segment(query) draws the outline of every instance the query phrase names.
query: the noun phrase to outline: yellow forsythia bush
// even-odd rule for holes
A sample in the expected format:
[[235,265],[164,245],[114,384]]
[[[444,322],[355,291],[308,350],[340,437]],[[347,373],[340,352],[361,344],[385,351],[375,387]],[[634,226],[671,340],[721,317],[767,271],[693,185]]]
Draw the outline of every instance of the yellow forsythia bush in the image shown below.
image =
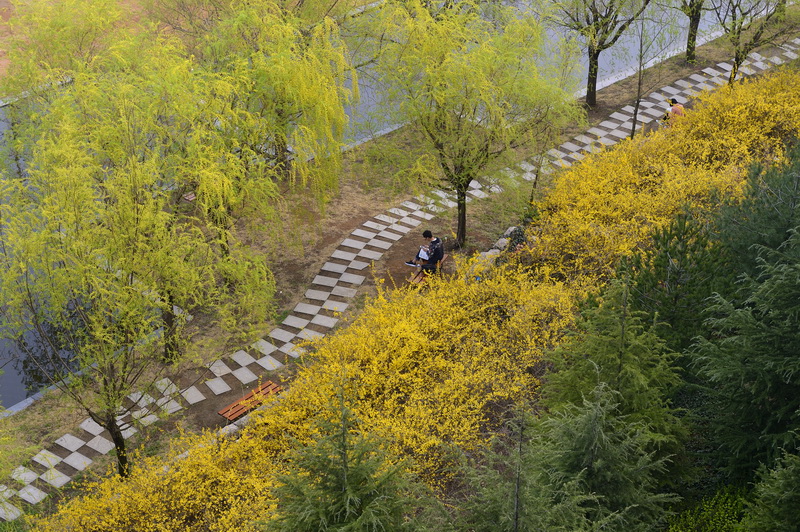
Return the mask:
[[492,428],[492,409],[536,392],[543,351],[553,347],[574,318],[573,295],[560,284],[539,284],[513,266],[485,272],[477,279],[475,265],[461,265],[459,270],[474,272],[457,279],[432,279],[424,292],[406,290],[380,293],[350,325],[316,343],[312,364],[302,368],[287,390],[266,409],[254,415],[237,440],[216,444],[202,439],[184,444],[192,449],[188,457],[178,460],[141,461],[125,483],[111,478],[89,488],[86,495],[68,502],[53,516],[38,523],[41,530],[249,530],[248,522],[269,517],[271,504],[268,492],[276,474],[284,470],[282,459],[288,449],[311,440],[320,418],[339,416],[331,400],[342,392],[362,431],[384,439],[394,455],[408,459],[415,471],[434,486],[445,476],[448,453],[455,447],[471,450],[483,441],[482,433]]
[[531,249],[532,261],[564,281],[590,289],[601,279],[611,275],[621,257],[630,253],[644,242],[653,229],[666,225],[681,208],[707,206],[715,190],[722,197],[734,197],[739,194],[747,168],[753,162],[781,163],[784,159],[785,143],[800,133],[800,74],[788,70],[701,95],[693,108],[672,127],[647,136],[623,142],[613,148],[586,159],[558,176],[552,189],[538,207],[542,215],[538,223],[528,229],[534,243]]

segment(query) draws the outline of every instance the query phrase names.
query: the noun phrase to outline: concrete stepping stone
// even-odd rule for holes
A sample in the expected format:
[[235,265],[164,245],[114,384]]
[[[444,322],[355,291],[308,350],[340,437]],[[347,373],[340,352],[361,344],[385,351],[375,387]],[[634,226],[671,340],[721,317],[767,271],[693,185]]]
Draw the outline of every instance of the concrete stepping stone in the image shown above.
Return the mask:
[[241,366],[247,366],[255,362],[255,358],[254,358],[244,350],[238,350],[230,357],[235,361]]
[[376,239],[374,239],[369,241],[368,245],[374,247],[385,250],[390,249],[392,244],[393,243],[382,240]]
[[359,285],[363,283],[366,278],[360,275],[347,273],[341,275],[340,281],[352,284]]
[[272,338],[284,342],[288,342],[292,340],[295,336],[295,334],[280,328],[277,328],[272,330],[268,335]]
[[205,384],[215,395],[219,395],[227,392],[231,390],[231,388],[221,377],[217,377],[217,378],[206,381]]
[[298,337],[303,339],[309,341],[324,337],[324,334],[310,329],[304,329],[298,333]]
[[610,115],[611,118],[618,120],[622,122],[629,120],[630,120],[631,116],[629,115],[623,114],[619,112],[615,112]]
[[47,494],[41,490],[31,485],[27,485],[21,489],[17,492],[17,496],[24,500],[30,504],[36,504],[40,502],[47,497]]
[[114,444],[109,440],[104,437],[97,435],[85,445],[90,448],[101,454],[107,454],[110,450],[114,448]]
[[63,460],[60,457],[49,451],[45,449],[38,452],[31,460],[47,468],[52,468]]
[[[372,260],[380,260],[384,253],[371,250],[362,250],[358,255],[365,258]],[[311,297],[307,295],[306,297]]]
[[128,439],[138,432],[136,428],[132,426],[127,426],[129,427],[125,428],[121,431],[124,439]]
[[361,225],[368,228],[379,232],[385,229],[387,225],[380,224],[372,221],[368,221]]
[[370,239],[374,237],[376,233],[371,232],[360,229],[356,229],[351,232],[351,235],[362,238]]
[[356,249],[363,249],[366,244],[365,242],[355,240],[350,238],[345,238],[339,245],[342,246],[351,248]]
[[[356,258],[357,254],[337,249],[332,253],[331,257],[334,258],[344,260],[352,260]],[[385,227],[384,225],[380,227]]]
[[186,401],[191,405],[193,405],[204,400],[206,398],[199,390],[196,386],[191,386],[180,393]]
[[85,441],[78,438],[70,434],[66,434],[56,440],[55,439],[55,443],[64,448],[70,451],[76,451],[86,443]]
[[274,358],[266,354],[265,356],[255,361],[258,364],[266,370],[271,371],[279,368],[284,365]]
[[304,328],[308,324],[308,320],[304,319],[298,317],[293,315],[289,315],[281,324],[299,329]]
[[93,461],[89,458],[82,454],[78,452],[74,452],[63,459],[63,463],[65,463],[77,470],[82,471],[86,469]]
[[12,504],[8,502],[0,500],[0,519],[7,521],[13,521],[17,519],[22,515],[22,511],[18,508]]
[[411,227],[406,226],[397,224],[394,224],[387,229],[389,229],[396,232],[404,234],[404,235],[410,232],[413,228]]
[[311,322],[315,324],[323,327],[330,328],[334,327],[339,320],[336,318],[326,316],[318,315]]
[[403,217],[408,216],[408,212],[402,209],[398,208],[391,208],[387,211],[393,214],[402,218]]
[[420,210],[421,211],[413,211],[412,215],[425,220],[430,220],[434,218],[434,215],[431,214]]
[[588,133],[594,135],[599,138],[606,135],[606,131],[600,129],[595,127],[593,127],[588,130]]
[[397,222],[397,219],[387,215],[383,214],[380,214],[373,217],[378,220],[379,220],[388,224],[392,224]]
[[[472,190],[468,192],[470,193],[469,194],[479,199],[483,199],[488,197],[490,196],[481,190]],[[524,175],[523,178],[525,177]]]
[[0,502],[5,501],[11,498],[11,497],[17,492],[5,485],[0,484]]
[[178,393],[179,389],[171,380],[167,378],[163,378],[155,383],[155,387],[162,393],[162,395],[170,396]]
[[403,218],[399,220],[399,224],[400,223],[414,227],[418,227],[422,222],[419,220],[410,216]]
[[140,407],[144,407],[154,402],[154,398],[147,393],[139,392],[135,392],[128,395],[128,397],[134,404]]
[[291,343],[288,343],[280,348],[281,351],[290,356],[294,358],[297,358],[306,352],[304,349]]
[[403,235],[387,230],[385,230],[378,233],[378,236],[391,240],[396,241],[401,239]]
[[307,299],[310,299],[324,301],[327,299],[331,292],[327,292],[318,290],[309,289],[304,294]]
[[94,436],[101,434],[105,429],[90,418],[85,419],[79,426],[84,430]]
[[53,468],[50,468],[38,477],[45,482],[55,488],[59,488],[70,482],[71,478],[68,476]]
[[322,307],[305,303],[299,303],[294,307],[293,312],[298,313],[311,315],[315,315],[319,312]]
[[323,306],[324,309],[329,310],[335,312],[343,312],[349,307],[348,303],[341,302],[329,300],[328,299]]
[[258,378],[251,370],[246,367],[242,367],[237,369],[232,372],[233,376],[237,378],[242,384],[247,384],[254,381]]
[[158,416],[145,409],[132,413],[132,417],[139,423],[144,426],[148,426],[159,420]]
[[35,480],[38,476],[35,472],[23,466],[19,466],[13,470],[10,475],[11,478],[21,483],[25,484],[29,484]]
[[336,285],[338,281],[338,278],[324,276],[320,275],[316,275],[314,279],[312,280],[312,284],[320,285],[321,286],[332,287]]
[[183,409],[183,406],[173,399],[168,398],[170,397],[166,397],[159,400],[156,404],[167,414],[172,414],[178,411]]
[[798,54],[792,51],[785,51],[784,50],[783,55],[793,60],[798,58]]
[[216,360],[209,365],[208,368],[216,377],[222,377],[222,376],[230,373],[231,369],[226,365],[224,361],[220,360]]
[[422,208],[422,206],[415,203],[411,201],[405,201],[401,203],[401,207],[405,207],[412,211],[418,210]]
[[357,290],[353,288],[348,288],[340,286],[336,286],[331,293],[334,295],[347,298],[353,298],[357,294]]
[[337,273],[343,273],[347,270],[347,265],[330,262],[325,262],[321,268],[322,271]]
[[264,355],[268,355],[274,352],[278,348],[272,344],[263,339],[259,339],[250,346]]

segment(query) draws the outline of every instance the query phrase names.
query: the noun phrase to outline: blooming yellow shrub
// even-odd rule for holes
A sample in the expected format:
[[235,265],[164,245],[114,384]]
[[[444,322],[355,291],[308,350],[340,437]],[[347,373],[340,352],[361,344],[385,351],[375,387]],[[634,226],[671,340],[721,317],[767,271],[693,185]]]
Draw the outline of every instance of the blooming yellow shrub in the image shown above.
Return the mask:
[[238,441],[216,444],[198,440],[187,457],[164,468],[164,461],[144,461],[126,483],[111,478],[91,488],[88,495],[63,506],[54,518],[39,523],[43,530],[224,530],[245,530],[248,519],[264,518],[271,503],[268,492],[288,448],[309,441],[320,417],[337,418],[330,400],[342,391],[359,424],[359,430],[383,438],[395,455],[410,459],[417,472],[434,485],[445,473],[448,452],[455,446],[468,451],[480,444],[491,424],[490,410],[536,392],[543,350],[551,348],[574,318],[573,295],[559,284],[537,284],[523,272],[511,267],[485,272],[478,281],[473,267],[462,265],[461,270],[473,273],[453,280],[433,278],[424,291],[381,292],[349,326],[317,343],[312,364],[302,369],[287,391],[250,421]]
[[539,206],[543,216],[537,225],[529,230],[536,242],[531,251],[535,263],[544,264],[559,277],[571,283],[590,288],[600,279],[612,274],[620,258],[636,249],[654,229],[668,223],[681,208],[707,206],[715,190],[722,197],[736,196],[741,192],[742,176],[753,161],[782,163],[786,143],[800,132],[800,75],[790,70],[701,95],[696,107],[672,127],[633,141],[627,141],[588,159],[558,176],[553,189]]

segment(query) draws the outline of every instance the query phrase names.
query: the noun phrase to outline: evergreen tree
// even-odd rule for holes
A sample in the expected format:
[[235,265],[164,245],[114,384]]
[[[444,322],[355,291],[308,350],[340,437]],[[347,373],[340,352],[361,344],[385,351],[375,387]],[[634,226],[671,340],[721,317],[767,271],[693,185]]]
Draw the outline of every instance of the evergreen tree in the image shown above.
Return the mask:
[[674,495],[658,492],[657,479],[666,469],[666,458],[658,459],[648,449],[651,438],[644,423],[635,421],[620,411],[621,396],[605,384],[600,384],[590,392],[589,397],[580,404],[570,404],[561,410],[543,419],[534,430],[534,438],[531,444],[544,466],[556,472],[564,478],[580,478],[586,493],[599,497],[599,507],[589,509],[587,514],[592,522],[616,517],[622,521],[619,529],[632,530],[651,530],[668,514],[664,507],[677,499]]
[[592,522],[588,513],[600,514],[600,499],[586,490],[581,474],[569,475],[551,466],[551,447],[541,446],[534,448],[531,444],[530,420],[522,412],[510,424],[508,437],[499,434],[492,447],[485,450],[471,463],[464,464],[464,491],[469,495],[453,503],[459,514],[457,529],[481,532],[512,532],[536,530],[559,531],[581,531],[598,530],[604,525],[612,523],[618,515]]
[[742,525],[742,530],[757,532],[792,532],[800,529],[797,512],[800,507],[800,455],[796,454],[785,453],[781,461],[771,470],[762,467],[759,476],[759,480],[755,487],[753,501],[748,503]]
[[574,339],[555,351],[552,358],[556,370],[547,377],[543,388],[544,404],[552,408],[558,408],[568,404],[581,405],[584,394],[603,383],[617,393],[617,408],[622,415],[629,416],[631,422],[641,422],[652,449],[665,446],[665,450],[673,450],[683,430],[669,403],[669,396],[679,380],[674,364],[676,355],[668,350],[664,342],[655,332],[655,327],[644,322],[642,313],[632,311],[628,287],[625,282],[616,282],[604,293],[597,305],[585,311]]
[[[420,530],[407,515],[413,509],[414,493],[420,489],[404,472],[405,464],[394,462],[375,440],[359,432],[351,411],[341,402],[338,422],[320,421],[319,435],[308,445],[295,450],[288,459],[288,471],[278,477],[279,484],[273,491],[278,504],[276,517],[267,523],[264,530],[295,532],[342,531],[355,532],[363,531]],[[432,499],[424,498],[430,504]]]
[[725,254],[724,258],[729,270],[726,275],[734,279],[743,274],[755,276],[759,273],[758,249],[778,249],[789,237],[791,233],[800,223],[800,145],[796,147],[788,153],[789,163],[786,167],[772,167],[767,169],[757,166],[752,168],[748,175],[743,200],[727,202],[721,208],[714,224],[714,234],[711,239],[720,245]]
[[714,292],[726,293],[731,291],[729,279],[720,273],[727,270],[718,246],[711,246],[707,226],[689,212],[680,213],[668,226],[656,230],[653,234],[651,246],[634,255],[623,270],[631,276],[631,306],[646,313],[656,324],[654,331],[665,340],[668,348],[680,353],[690,346],[694,337],[702,333],[702,320],[698,320],[698,309],[704,308],[706,299]]
[[760,247],[762,255],[758,278],[744,277],[741,290],[743,301],[737,304],[717,294],[707,311],[711,316],[707,321],[710,331],[706,337],[699,340],[692,354],[698,368],[722,406],[717,421],[717,434],[728,457],[728,465],[734,474],[749,476],[760,463],[772,464],[783,448],[798,440],[794,431],[800,421],[800,339],[797,333],[800,323],[800,235],[793,233],[786,244],[776,251]]

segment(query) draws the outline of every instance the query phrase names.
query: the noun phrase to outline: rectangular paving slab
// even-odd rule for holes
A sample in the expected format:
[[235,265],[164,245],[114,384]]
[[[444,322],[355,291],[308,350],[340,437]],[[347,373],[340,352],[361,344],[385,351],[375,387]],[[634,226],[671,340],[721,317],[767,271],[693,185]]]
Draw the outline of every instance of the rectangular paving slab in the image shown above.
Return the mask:
[[18,508],[12,504],[8,502],[0,500],[0,518],[6,521],[13,521],[17,519],[22,515],[22,511]]
[[55,443],[64,448],[70,451],[75,451],[84,445],[85,445],[85,441],[78,438],[70,434],[66,434],[55,441]]
[[36,479],[38,475],[33,471],[23,466],[19,466],[13,470],[10,475],[11,478],[19,482],[24,484],[28,484],[32,482]]
[[355,253],[349,252],[337,249],[331,255],[332,259],[333,258],[344,260],[352,260],[358,255]]
[[[310,289],[305,292],[305,298],[316,300],[320,300],[323,301],[327,299],[331,292],[328,292],[317,290]],[[360,254],[364,253],[364,249]]]
[[370,229],[372,229],[376,231],[381,231],[385,229],[386,225],[381,224],[371,221],[367,221],[362,225]]
[[46,470],[42,475],[38,477],[48,484],[56,488],[59,488],[70,482],[71,478],[68,476],[53,468]]
[[363,249],[366,244],[365,242],[360,241],[349,238],[345,238],[341,243],[340,246],[356,249]]
[[335,318],[330,317],[321,315],[317,315],[312,321],[313,324],[319,325],[323,327],[332,328],[339,320]]
[[90,418],[85,419],[79,426],[84,430],[95,436],[100,434],[105,430],[100,425],[95,422]]
[[136,406],[143,407],[148,405],[154,402],[154,398],[146,393],[139,392],[135,392],[128,395],[128,397]]
[[199,390],[196,386],[191,386],[180,393],[191,406],[206,399],[205,397]]
[[92,460],[84,455],[78,452],[73,452],[62,461],[77,470],[82,471],[86,469],[92,462]]
[[258,378],[251,370],[246,367],[242,367],[235,370],[231,373],[243,384],[247,384],[254,381]]
[[[365,258],[372,260],[379,260],[383,255],[383,253],[371,250],[362,250],[358,255]],[[305,296],[310,298],[307,291]],[[326,297],[325,299],[327,299],[327,295]]]
[[45,449],[38,452],[31,460],[47,468],[53,467],[63,460],[60,457],[49,451]]
[[[347,268],[347,265],[331,262],[325,262],[321,268],[322,271],[337,273],[344,273]],[[353,259],[355,256],[353,254]]]
[[374,217],[374,218],[381,221],[386,223],[391,224],[395,223],[398,219],[384,214],[380,214],[375,216]]
[[107,454],[110,450],[114,448],[114,444],[109,440],[101,436],[96,436],[87,443],[87,447],[91,448],[101,454]]
[[31,504],[35,504],[40,502],[47,497],[47,494],[39,489],[31,485],[27,485],[18,491],[18,496],[22,499]]
[[295,334],[285,330],[278,328],[272,330],[269,334],[269,336],[277,340],[284,342],[288,342],[292,340],[295,336]]
[[329,300],[322,306],[327,310],[338,312],[343,312],[349,307],[348,303],[341,302]]
[[[284,325],[300,329],[304,328],[308,324],[308,320],[296,316],[290,315],[281,323]],[[247,365],[246,363],[241,365]]]
[[231,358],[235,361],[241,366],[247,366],[255,362],[254,358],[244,350],[239,350],[232,354]]
[[217,361],[212,362],[208,367],[211,371],[216,377],[220,377],[227,374],[231,372],[231,370],[224,361],[220,360],[215,360]]
[[179,390],[177,386],[168,378],[163,378],[155,383],[155,387],[164,395],[172,395],[177,394]]
[[265,369],[271,371],[279,368],[284,365],[274,358],[268,355],[266,355],[255,362]]
[[250,345],[255,349],[264,355],[269,355],[275,351],[278,348],[266,340],[260,339]]
[[205,382],[206,386],[216,395],[221,395],[219,394],[225,393],[231,390],[231,388],[221,377],[217,377],[217,378],[209,380]]

